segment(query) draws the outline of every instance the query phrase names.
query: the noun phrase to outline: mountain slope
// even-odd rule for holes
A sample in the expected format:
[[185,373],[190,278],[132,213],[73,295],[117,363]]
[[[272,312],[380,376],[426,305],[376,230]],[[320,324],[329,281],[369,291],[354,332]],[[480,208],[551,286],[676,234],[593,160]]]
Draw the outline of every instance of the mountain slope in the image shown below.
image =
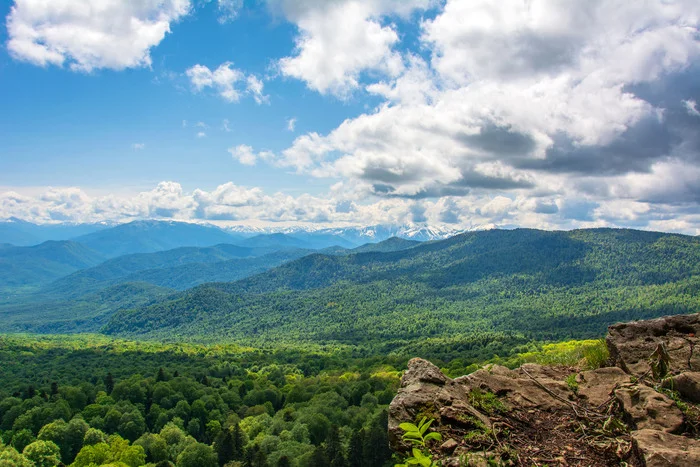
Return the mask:
[[94,266],[105,259],[102,255],[79,243],[67,241],[49,241],[39,245],[28,247],[9,247],[0,249],[0,287],[11,287],[31,285],[45,283],[83,268]]
[[212,247],[201,248],[197,247],[185,247],[151,253],[130,254],[108,260],[94,267],[78,271],[70,275],[61,278],[42,289],[43,293],[66,298],[79,296],[118,283],[140,281],[135,277],[127,279],[140,271],[156,269],[166,269],[195,263],[199,264],[214,263],[236,258],[255,256],[268,251],[233,245],[217,245]]
[[335,256],[313,254],[252,277],[231,283],[207,284],[182,293],[153,306],[119,312],[104,329],[107,333],[164,337],[174,334],[199,338],[227,337],[250,339],[336,341],[348,343],[369,342],[390,347],[394,341],[416,343],[462,335],[465,342],[495,330],[538,339],[598,336],[610,322],[700,310],[700,238],[640,231],[603,229],[555,232],[520,229],[472,232],[394,252],[375,252]]
[[350,250],[351,255],[352,253],[387,252],[392,252],[404,250],[414,247],[422,243],[419,241],[406,239],[398,237],[391,237],[383,241],[376,243],[369,243]]
[[142,282],[178,290],[184,290],[208,282],[224,282],[238,280],[256,274],[261,273],[286,262],[300,258],[314,252],[313,250],[295,249],[289,249],[255,257],[231,259],[226,261],[203,263],[189,263],[171,267],[162,267],[139,271],[122,278],[119,282]]
[[105,288],[97,292],[85,295],[73,300],[34,301],[22,303],[0,304],[0,332],[26,332],[49,333],[91,332],[97,332],[111,317],[118,310],[150,305],[164,299],[174,292],[170,289],[159,287],[144,283],[124,283]]
[[7,243],[19,246],[29,246],[52,240],[56,241],[63,240],[68,240],[81,235],[85,235],[91,233],[101,230],[108,226],[100,224],[49,224],[39,225],[14,218],[0,222],[0,243]]
[[115,257],[128,254],[139,253],[147,253],[168,250],[186,246],[204,247],[235,242],[242,238],[233,236],[216,227],[180,222],[152,221],[136,221],[75,238],[75,240],[109,257]]

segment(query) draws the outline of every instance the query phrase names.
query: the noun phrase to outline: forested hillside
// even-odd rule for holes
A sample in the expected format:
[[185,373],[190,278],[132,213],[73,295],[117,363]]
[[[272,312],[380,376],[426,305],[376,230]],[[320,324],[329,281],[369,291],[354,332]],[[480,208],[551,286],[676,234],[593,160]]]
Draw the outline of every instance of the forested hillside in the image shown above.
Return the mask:
[[395,252],[376,252],[334,256],[313,254],[258,275],[232,283],[206,284],[149,307],[121,311],[103,328],[106,333],[145,337],[205,339],[235,338],[254,342],[303,340],[321,342],[361,343],[381,352],[398,347],[423,352],[424,357],[452,346],[441,345],[446,341],[459,341],[463,350],[482,357],[521,341],[602,336],[607,325],[618,321],[700,311],[700,238],[629,230],[602,229],[555,232],[519,229],[473,232]]
[[8,245],[4,248],[0,248],[0,289],[7,287],[35,285],[49,282],[78,270],[96,265],[105,259],[103,255],[79,243],[67,241],[48,241],[38,245],[26,247],[15,247]]

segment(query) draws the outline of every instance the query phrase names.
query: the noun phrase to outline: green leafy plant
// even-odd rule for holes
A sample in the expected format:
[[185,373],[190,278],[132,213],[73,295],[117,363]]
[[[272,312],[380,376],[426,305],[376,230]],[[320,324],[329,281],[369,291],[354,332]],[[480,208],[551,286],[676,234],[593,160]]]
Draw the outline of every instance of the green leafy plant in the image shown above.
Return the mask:
[[407,467],[411,465],[419,465],[425,467],[432,467],[438,465],[432,460],[432,456],[427,449],[427,442],[432,440],[441,441],[443,436],[437,432],[427,432],[434,420],[422,417],[418,424],[408,423],[403,423],[398,426],[405,432],[402,436],[403,440],[413,444],[412,452],[410,457],[406,458],[404,464],[396,464],[395,467]]

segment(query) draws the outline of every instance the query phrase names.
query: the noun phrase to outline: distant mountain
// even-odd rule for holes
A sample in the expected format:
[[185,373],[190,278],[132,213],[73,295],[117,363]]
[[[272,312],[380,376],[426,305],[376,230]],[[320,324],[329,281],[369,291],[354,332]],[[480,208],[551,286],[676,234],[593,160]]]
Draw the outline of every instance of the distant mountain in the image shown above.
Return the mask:
[[259,249],[229,245],[219,245],[205,248],[186,247],[155,253],[127,255],[108,260],[94,267],[82,270],[61,278],[40,289],[40,299],[61,299],[76,298],[118,284],[137,282],[149,283],[158,286],[181,290],[207,282],[222,281],[232,281],[265,271],[290,260],[299,258],[313,252],[313,250],[292,249],[274,252],[268,249]]
[[369,252],[335,256],[313,254],[237,282],[205,284],[150,306],[118,312],[103,329],[107,333],[156,337],[189,336],[201,339],[230,338],[355,343],[371,343],[391,349],[394,342],[439,347],[441,340],[470,336],[465,342],[482,339],[486,346],[494,329],[525,341],[593,337],[603,334],[606,326],[617,321],[700,311],[700,238],[631,230],[599,229],[558,232],[518,229],[471,232],[393,252]]
[[9,247],[0,249],[0,287],[15,287],[45,283],[83,268],[94,266],[104,260],[104,256],[80,243],[65,241],[48,241],[36,246],[26,247]]
[[[315,241],[320,243],[315,245],[318,249],[336,245],[346,248],[353,248],[371,242],[379,242],[394,237],[424,241],[444,239],[464,232],[466,230],[419,224],[409,225],[385,225],[320,228],[313,226],[296,226],[279,228],[240,226],[226,227],[227,231],[241,235],[260,235],[276,233],[285,234],[313,244]],[[484,230],[476,228],[472,230]]]
[[312,244],[299,239],[294,236],[281,233],[274,233],[272,234],[265,234],[257,235],[241,241],[240,245],[249,247],[260,248],[272,248],[276,249],[295,248],[312,248]]
[[229,243],[236,243],[242,237],[236,237],[216,227],[182,222],[160,221],[136,221],[78,237],[74,240],[109,257],[115,257],[128,254],[157,252],[185,246],[192,246],[203,247]]
[[369,243],[348,251],[352,253],[387,252],[394,252],[409,249],[421,244],[422,242],[414,240],[409,240],[397,237],[392,237],[388,239],[377,243]]
[[292,260],[300,258],[314,252],[315,250],[293,249],[274,252],[258,257],[241,258],[212,263],[191,263],[165,268],[156,268],[137,272],[123,278],[120,282],[142,282],[178,290],[185,290],[207,282],[227,282],[239,280],[268,270]]
[[97,224],[71,224],[67,223],[57,224],[47,224],[39,225],[13,218],[4,221],[0,221],[0,243],[7,243],[19,246],[27,246],[36,245],[43,242],[51,240],[67,240],[81,235],[85,235],[108,227],[107,225]]
[[78,297],[118,283],[148,281],[140,278],[134,274],[141,271],[158,269],[164,271],[168,271],[172,268],[180,266],[188,267],[192,264],[216,263],[236,258],[243,258],[260,255],[270,251],[232,245],[217,245],[212,247],[185,247],[153,253],[143,253],[120,256],[109,260],[90,268],[77,271],[44,287],[41,292],[50,296],[66,298],[71,297]]

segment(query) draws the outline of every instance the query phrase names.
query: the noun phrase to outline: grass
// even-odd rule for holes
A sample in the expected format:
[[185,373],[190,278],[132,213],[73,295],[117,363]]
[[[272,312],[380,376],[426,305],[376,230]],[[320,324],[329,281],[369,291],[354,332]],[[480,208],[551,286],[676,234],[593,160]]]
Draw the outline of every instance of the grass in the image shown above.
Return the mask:
[[604,339],[596,340],[569,341],[556,343],[544,344],[538,349],[518,354],[500,363],[507,367],[514,368],[526,363],[535,363],[543,365],[579,366],[587,370],[600,368],[606,364],[609,358],[609,352]]

